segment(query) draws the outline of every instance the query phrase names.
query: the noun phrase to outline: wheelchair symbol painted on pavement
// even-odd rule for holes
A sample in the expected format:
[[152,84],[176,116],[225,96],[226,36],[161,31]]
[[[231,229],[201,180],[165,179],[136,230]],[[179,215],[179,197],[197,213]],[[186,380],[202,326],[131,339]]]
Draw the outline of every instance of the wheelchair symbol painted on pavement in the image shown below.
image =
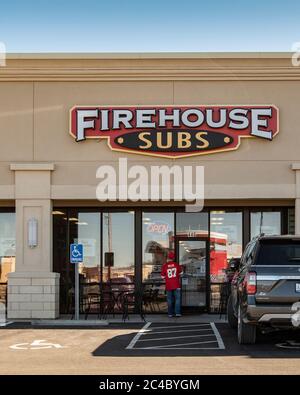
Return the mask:
[[59,349],[66,348],[66,347],[59,344],[54,343],[50,343],[45,340],[35,340],[31,343],[20,343],[10,346],[11,349],[16,350],[33,350],[52,349]]
[[287,349],[300,349],[300,343],[293,340],[288,340],[282,343],[278,343],[277,342],[276,347]]

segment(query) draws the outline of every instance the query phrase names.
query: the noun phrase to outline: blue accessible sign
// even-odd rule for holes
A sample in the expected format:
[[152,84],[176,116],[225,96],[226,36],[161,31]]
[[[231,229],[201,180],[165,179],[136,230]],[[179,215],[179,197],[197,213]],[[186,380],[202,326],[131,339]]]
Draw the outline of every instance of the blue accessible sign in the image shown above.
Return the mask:
[[83,244],[70,244],[70,263],[79,263],[83,262]]

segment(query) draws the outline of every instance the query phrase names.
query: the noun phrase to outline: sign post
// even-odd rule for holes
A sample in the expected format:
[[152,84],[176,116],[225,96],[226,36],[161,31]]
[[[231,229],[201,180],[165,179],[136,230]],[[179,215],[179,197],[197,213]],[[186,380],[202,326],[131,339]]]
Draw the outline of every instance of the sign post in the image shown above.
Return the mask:
[[78,264],[83,262],[83,245],[81,244],[70,244],[70,262],[75,265],[75,320],[79,320],[79,312],[80,308],[79,304],[80,292],[79,275]]

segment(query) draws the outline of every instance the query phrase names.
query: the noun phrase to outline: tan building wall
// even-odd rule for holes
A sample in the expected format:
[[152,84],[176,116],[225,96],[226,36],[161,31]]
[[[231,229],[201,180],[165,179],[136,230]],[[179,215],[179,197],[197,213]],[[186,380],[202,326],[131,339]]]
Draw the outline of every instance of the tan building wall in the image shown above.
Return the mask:
[[[299,116],[298,106],[300,95],[300,69],[291,65],[290,55],[283,54],[271,55],[222,55],[209,58],[195,55],[185,58],[174,55],[123,56],[110,59],[106,56],[90,56],[80,59],[65,56],[9,56],[6,68],[0,68],[0,130],[2,135],[0,178],[2,199],[14,199],[14,176],[8,165],[17,162],[55,162],[56,168],[52,175],[51,197],[55,199],[89,198],[94,199],[95,172],[98,164],[115,162],[125,154],[111,151],[105,141],[88,141],[77,143],[68,134],[70,108],[75,105],[148,105],[253,104],[275,104],[280,110],[280,132],[272,142],[256,139],[243,140],[238,150],[177,160],[180,164],[193,163],[205,166],[206,199],[270,198],[295,199],[295,175],[290,166],[299,160]],[[129,163],[157,164],[157,158],[127,153]],[[167,159],[160,158],[159,163],[172,163]]]
[[[205,166],[205,197],[207,205],[220,204],[265,204],[296,205],[296,231],[300,234],[300,152],[299,148],[300,102],[300,68],[291,66],[291,54],[220,54],[212,55],[190,54],[98,55],[9,55],[6,67],[0,68],[0,206],[16,205],[17,219],[17,248],[16,271],[10,278],[9,299],[9,317],[14,318],[55,318],[58,313],[58,278],[53,278],[51,251],[51,208],[57,204],[88,205],[95,204],[96,170],[100,164],[116,163],[125,153],[111,151],[105,141],[90,140],[78,143],[69,135],[69,109],[75,105],[122,105],[126,106],[143,105],[242,105],[273,104],[279,108],[279,120],[280,132],[272,142],[259,139],[243,139],[239,150],[174,160],[131,154],[125,154],[130,164],[196,164]],[[40,245],[32,251],[27,247],[26,222],[32,216],[38,217]],[[37,305],[35,293],[42,294],[50,282],[53,287],[49,297],[43,296],[44,304]],[[26,306],[21,307],[21,295],[25,290],[29,295]]]

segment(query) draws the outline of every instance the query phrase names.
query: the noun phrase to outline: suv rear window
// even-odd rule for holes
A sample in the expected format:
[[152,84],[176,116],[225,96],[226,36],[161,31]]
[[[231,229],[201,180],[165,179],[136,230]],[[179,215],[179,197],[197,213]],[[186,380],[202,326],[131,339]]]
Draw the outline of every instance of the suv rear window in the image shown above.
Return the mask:
[[264,240],[260,241],[256,259],[255,261],[255,265],[300,265],[300,240]]

